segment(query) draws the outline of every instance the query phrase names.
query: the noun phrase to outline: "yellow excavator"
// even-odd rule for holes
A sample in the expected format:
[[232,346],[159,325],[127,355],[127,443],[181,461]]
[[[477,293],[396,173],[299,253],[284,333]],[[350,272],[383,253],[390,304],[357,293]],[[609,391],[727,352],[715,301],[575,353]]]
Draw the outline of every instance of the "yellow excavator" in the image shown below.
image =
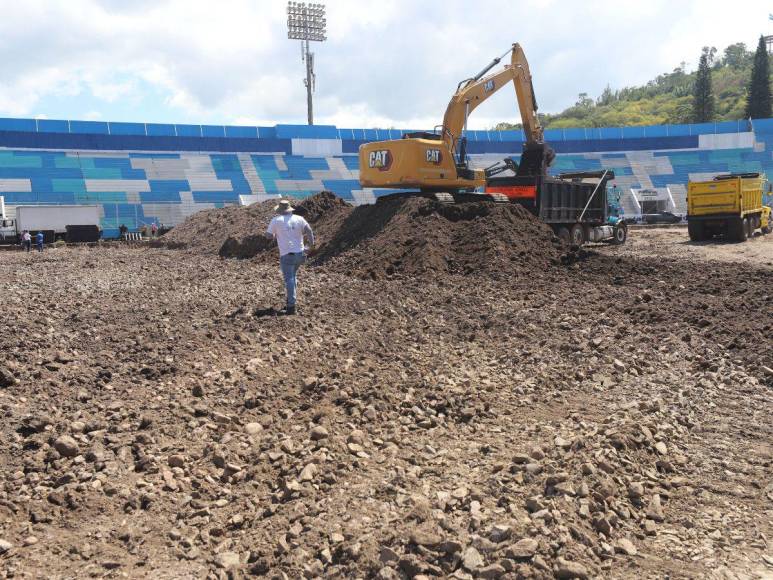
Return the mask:
[[[405,193],[387,196],[424,195],[446,201],[459,198],[461,193],[474,191],[485,187],[489,178],[508,169],[521,176],[545,175],[554,155],[553,151],[544,144],[543,130],[537,115],[537,106],[528,63],[522,48],[516,42],[501,56],[496,58],[475,76],[460,82],[448,105],[440,131],[405,133],[402,139],[373,142],[361,145],[359,149],[360,181],[362,187],[400,189]],[[510,158],[486,169],[474,169],[469,166],[466,139],[463,134],[470,114],[481,104],[509,82],[513,82],[526,138],[519,166]],[[509,54],[511,62],[498,72],[486,74]]]

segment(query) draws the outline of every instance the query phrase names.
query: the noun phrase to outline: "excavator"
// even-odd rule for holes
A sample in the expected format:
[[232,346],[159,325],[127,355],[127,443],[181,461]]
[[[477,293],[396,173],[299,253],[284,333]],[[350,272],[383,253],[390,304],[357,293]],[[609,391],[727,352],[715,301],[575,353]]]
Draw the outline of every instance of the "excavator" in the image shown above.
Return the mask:
[[[397,198],[421,196],[445,203],[489,201],[521,204],[550,226],[558,236],[568,243],[580,246],[586,242],[610,241],[620,244],[626,240],[627,230],[624,218],[611,210],[607,202],[607,183],[615,176],[611,170],[562,174],[555,178],[548,175],[548,169],[555,158],[554,150],[544,142],[544,131],[538,117],[530,69],[522,47],[515,42],[505,53],[496,58],[477,74],[460,82],[447,107],[442,124],[431,131],[405,133],[401,139],[365,143],[359,147],[360,184],[364,187],[399,190],[377,196],[377,203]],[[514,86],[526,140],[523,144],[519,164],[509,157],[482,170],[470,166],[464,132],[471,112],[511,81]],[[498,72],[489,72],[509,55],[511,60]],[[500,176],[507,171],[513,175]]]
[[[555,153],[544,142],[543,130],[537,115],[537,106],[528,63],[522,48],[516,42],[501,56],[496,58],[476,75],[460,82],[447,107],[442,125],[433,132],[405,133],[402,139],[373,142],[362,145],[359,150],[360,182],[363,187],[405,189],[400,195],[423,195],[445,201],[464,199],[460,194],[485,187],[488,179],[509,169],[517,175],[545,175]],[[509,158],[486,169],[470,168],[466,151],[467,141],[464,134],[470,114],[480,105],[510,82],[514,85],[523,126],[527,139],[523,147],[520,166]],[[487,74],[509,54],[511,62],[498,72]],[[495,196],[495,201],[502,201],[501,196]]]

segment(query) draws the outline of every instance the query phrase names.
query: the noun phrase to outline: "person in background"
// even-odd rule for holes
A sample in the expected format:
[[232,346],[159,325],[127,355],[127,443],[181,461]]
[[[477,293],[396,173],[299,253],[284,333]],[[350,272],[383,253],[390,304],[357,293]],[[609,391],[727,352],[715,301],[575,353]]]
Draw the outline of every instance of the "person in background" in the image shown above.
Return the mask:
[[313,232],[307,221],[301,216],[293,215],[294,209],[291,205],[289,200],[281,200],[274,209],[277,214],[271,221],[266,232],[266,237],[271,240],[277,240],[280,256],[280,266],[285,282],[287,298],[285,308],[281,313],[294,316],[296,307],[296,275],[299,268],[306,261],[306,255],[304,243],[304,234],[307,238],[312,249],[316,243]]
[[28,253],[31,249],[31,237],[30,233],[26,230],[24,230],[22,234],[22,246]]
[[119,232],[120,238],[124,239],[125,238],[127,233],[128,233],[128,227],[124,224],[120,224],[119,228]]
[[157,224],[154,222],[153,222],[150,229],[151,231],[151,237],[154,238],[155,238],[157,234],[158,228]]
[[36,245],[37,249],[39,252],[43,252],[44,239],[44,235],[42,231],[39,231],[36,235]]
[[140,229],[140,233],[143,238],[147,237],[147,225],[145,224],[144,223]]

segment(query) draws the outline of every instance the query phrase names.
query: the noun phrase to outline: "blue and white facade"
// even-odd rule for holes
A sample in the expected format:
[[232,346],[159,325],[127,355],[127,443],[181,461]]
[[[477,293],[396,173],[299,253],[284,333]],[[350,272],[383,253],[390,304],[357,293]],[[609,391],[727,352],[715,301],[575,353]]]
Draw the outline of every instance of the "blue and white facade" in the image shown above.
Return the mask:
[[[0,119],[0,189],[11,217],[17,204],[98,204],[102,209],[102,224],[106,237],[116,235],[120,223],[134,229],[153,222],[174,225],[197,210],[249,202],[287,195],[301,198],[327,189],[355,204],[373,202],[379,192],[359,187],[357,147],[368,141],[400,138],[404,130],[340,129],[333,126],[297,126],[253,127],[20,119]],[[623,190],[626,213],[635,213],[630,190],[645,188],[670,188],[678,211],[683,208],[685,187],[689,179],[705,178],[726,171],[764,171],[773,169],[773,119],[762,120],[672,126],[547,130],[545,139],[559,153],[551,172],[611,168],[617,173],[616,184]],[[473,165],[483,167],[508,156],[518,158],[524,135],[517,131],[469,131],[467,148]]]

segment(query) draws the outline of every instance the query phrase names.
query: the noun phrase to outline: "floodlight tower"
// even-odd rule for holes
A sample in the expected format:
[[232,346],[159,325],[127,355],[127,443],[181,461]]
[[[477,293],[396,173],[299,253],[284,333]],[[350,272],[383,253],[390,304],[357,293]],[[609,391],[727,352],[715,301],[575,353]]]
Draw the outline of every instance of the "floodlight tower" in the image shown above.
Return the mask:
[[314,55],[309,48],[309,41],[315,41],[322,42],[326,40],[326,29],[325,6],[320,4],[290,1],[287,8],[288,18],[288,38],[301,40],[302,52],[302,60],[306,65],[306,77],[304,82],[307,92],[308,124],[313,126],[313,112],[312,93],[315,85],[314,62]]

